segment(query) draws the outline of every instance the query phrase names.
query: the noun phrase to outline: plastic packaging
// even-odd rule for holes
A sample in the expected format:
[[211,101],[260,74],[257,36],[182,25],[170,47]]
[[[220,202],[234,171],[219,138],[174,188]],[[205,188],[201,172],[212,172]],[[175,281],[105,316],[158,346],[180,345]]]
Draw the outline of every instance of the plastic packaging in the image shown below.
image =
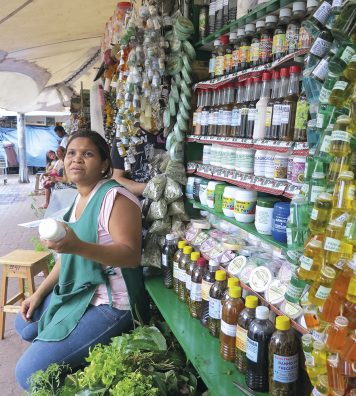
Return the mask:
[[232,187],[229,186],[225,187],[223,195],[222,210],[225,216],[230,217],[234,217],[234,213],[235,197],[237,193],[240,189],[236,188],[238,187]]
[[212,209],[214,208],[215,191],[215,187],[220,184],[220,185],[225,183],[223,183],[214,181],[209,181],[207,189],[207,206]]
[[39,234],[41,239],[52,241],[56,242],[64,238],[66,234],[66,230],[62,224],[51,218],[47,218],[47,219],[42,220],[39,225]]
[[257,201],[255,219],[255,226],[257,231],[262,234],[267,235],[272,235],[272,221],[274,206],[277,200],[273,198],[259,198]]
[[167,180],[164,193],[164,197],[168,205],[178,199],[183,195],[181,187],[178,183],[173,180],[169,178],[167,178]]
[[161,197],[164,191],[166,183],[166,177],[163,173],[162,175],[158,175],[152,178],[147,184],[147,185],[144,190],[142,195],[146,198],[150,198],[154,201],[158,201]]
[[237,221],[249,223],[254,221],[255,217],[255,211],[257,199],[257,192],[255,191],[241,190],[236,192],[235,200],[234,213],[235,218]]

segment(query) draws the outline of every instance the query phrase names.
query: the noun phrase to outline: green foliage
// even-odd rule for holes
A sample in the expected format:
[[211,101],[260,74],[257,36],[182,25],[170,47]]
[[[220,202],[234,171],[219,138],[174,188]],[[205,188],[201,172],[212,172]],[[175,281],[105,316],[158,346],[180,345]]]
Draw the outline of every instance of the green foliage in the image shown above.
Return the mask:
[[[31,239],[31,243],[33,244],[34,248],[35,251],[42,252],[49,251],[42,243],[40,239],[38,237],[34,236]],[[48,271],[50,272],[53,268],[55,264],[55,258],[53,252],[48,262]]]
[[69,367],[65,365],[50,364],[46,371],[38,371],[32,375],[29,381],[30,389],[30,396],[60,396],[59,389],[61,382],[62,375],[69,371]]
[[159,394],[159,390],[153,385],[153,380],[152,376],[142,374],[138,372],[133,372],[128,374],[125,378],[118,382],[113,389],[110,390],[110,394],[113,396],[154,396]]

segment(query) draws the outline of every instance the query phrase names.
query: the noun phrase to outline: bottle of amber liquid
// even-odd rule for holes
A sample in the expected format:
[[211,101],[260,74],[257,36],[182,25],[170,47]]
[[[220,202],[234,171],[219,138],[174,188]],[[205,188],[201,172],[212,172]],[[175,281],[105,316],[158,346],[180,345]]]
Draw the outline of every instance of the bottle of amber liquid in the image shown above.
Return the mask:
[[232,287],[236,286],[240,286],[240,282],[238,278],[234,277],[229,277],[227,280],[227,288],[224,293],[222,298],[221,303],[222,306],[226,303],[229,298],[229,289]]
[[190,261],[190,256],[193,250],[191,246],[185,246],[183,249],[183,254],[179,262],[178,267],[178,273],[179,277],[178,282],[178,296],[180,301],[185,301],[185,292],[186,272],[186,268],[188,264]]
[[319,195],[316,200],[313,207],[310,218],[309,225],[309,229],[312,234],[321,234],[325,233],[325,230],[329,222],[331,214],[333,202],[331,194],[324,192]]
[[273,70],[272,75],[272,87],[271,98],[268,100],[267,105],[266,111],[265,128],[265,138],[268,139],[272,139],[272,126],[273,106],[274,102],[278,97],[279,90],[280,86],[280,75],[278,70]]
[[336,275],[336,273],[334,269],[328,266],[322,268],[321,272],[317,278],[313,283],[310,289],[308,296],[309,301],[313,304],[317,306],[323,306],[329,295]]
[[210,290],[209,297],[209,315],[208,326],[210,334],[216,337],[219,337],[220,330],[221,312],[221,300],[226,289],[227,288],[226,273],[224,270],[217,270],[215,274],[215,282]]
[[232,286],[229,290],[229,298],[223,306],[222,309],[221,323],[220,340],[220,354],[224,360],[233,361],[235,360],[236,342],[236,327],[239,314],[243,310],[244,306],[243,301],[241,298],[241,288],[237,286]]
[[345,228],[342,223],[335,221],[331,221],[326,229],[325,235],[324,246],[325,265],[329,265],[334,266],[338,261],[340,257],[340,253],[341,241],[343,238]]
[[280,68],[280,84],[277,98],[274,99],[273,104],[272,126],[270,135],[270,139],[276,140],[279,138],[281,125],[282,107],[282,103],[284,99],[287,95],[288,90],[289,74],[289,68]]
[[202,281],[203,277],[206,267],[207,262],[204,258],[200,257],[197,261],[192,273],[191,279],[190,300],[190,307],[189,305],[190,312],[193,318],[199,319],[202,314],[203,303],[202,296]]
[[255,313],[258,302],[258,298],[252,295],[248,295],[245,300],[245,308],[241,312],[238,318],[236,332],[236,347],[235,364],[240,373],[246,374],[247,369],[246,348],[248,327],[252,321],[255,317]]
[[208,269],[206,271],[203,276],[201,289],[202,299],[202,307],[201,322],[204,327],[208,327],[209,313],[209,298],[210,290],[215,281],[215,274],[219,267],[219,265],[215,260],[210,260]]
[[216,130],[217,126],[215,122],[215,110],[217,106],[218,100],[219,90],[217,89],[213,89],[212,94],[211,105],[209,109],[208,122],[208,136],[216,136]]
[[247,130],[248,120],[249,106],[250,102],[253,98],[253,79],[251,78],[247,78],[245,82],[245,89],[243,101],[242,106],[240,111],[241,117],[240,133],[239,137],[244,138],[248,137],[247,136]]
[[179,270],[179,262],[183,255],[183,249],[186,245],[185,241],[182,240],[178,242],[178,249],[174,255],[173,260],[173,289],[178,295],[178,290]]
[[200,257],[200,253],[198,252],[192,252],[190,256],[190,261],[187,263],[186,268],[185,292],[185,301],[188,307],[190,306],[190,302],[191,284],[191,277],[194,269],[195,269],[197,261]]

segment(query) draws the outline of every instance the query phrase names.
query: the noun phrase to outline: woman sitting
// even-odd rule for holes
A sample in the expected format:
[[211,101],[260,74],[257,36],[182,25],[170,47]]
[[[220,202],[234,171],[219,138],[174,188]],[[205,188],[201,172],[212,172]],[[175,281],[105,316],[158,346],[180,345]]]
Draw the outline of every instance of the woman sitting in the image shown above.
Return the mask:
[[113,180],[107,180],[111,177],[112,171],[109,147],[101,136],[95,132],[86,131],[77,133],[70,138],[64,162],[66,176],[77,186],[78,195],[68,213],[64,216],[66,236],[58,242],[43,241],[47,248],[52,249],[61,254],[54,268],[32,296],[26,299],[21,306],[21,312],[16,317],[15,326],[18,333],[27,341],[34,341],[18,361],[16,368],[16,378],[22,389],[28,389],[28,380],[35,371],[45,369],[52,363],[65,363],[74,369],[84,364],[90,348],[99,343],[108,344],[111,338],[132,329],[136,313],[147,323],[149,316],[149,308],[142,277],[142,269],[139,265],[141,252],[141,212],[139,203],[135,197]]

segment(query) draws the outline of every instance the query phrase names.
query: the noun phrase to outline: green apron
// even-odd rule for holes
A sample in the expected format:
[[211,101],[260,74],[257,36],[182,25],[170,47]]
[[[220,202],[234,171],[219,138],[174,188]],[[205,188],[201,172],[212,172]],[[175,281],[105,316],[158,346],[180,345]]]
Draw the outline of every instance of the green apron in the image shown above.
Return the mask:
[[[111,303],[111,293],[108,278],[115,270],[106,272],[101,264],[77,255],[69,254],[61,254],[61,264],[59,281],[54,288],[49,305],[39,321],[37,340],[50,341],[59,341],[67,337],[75,328],[91,302],[98,285],[107,284],[109,299]],[[98,243],[98,220],[103,199],[108,191],[119,185],[116,181],[110,180],[101,186],[88,203],[79,219],[75,222],[66,224],[75,232],[79,239],[89,243]],[[135,319],[141,319],[146,324],[149,319],[149,305],[143,282],[142,267],[136,268],[122,268],[121,271],[127,287],[132,314]],[[74,203],[68,213],[64,216],[64,220],[68,222]]]

